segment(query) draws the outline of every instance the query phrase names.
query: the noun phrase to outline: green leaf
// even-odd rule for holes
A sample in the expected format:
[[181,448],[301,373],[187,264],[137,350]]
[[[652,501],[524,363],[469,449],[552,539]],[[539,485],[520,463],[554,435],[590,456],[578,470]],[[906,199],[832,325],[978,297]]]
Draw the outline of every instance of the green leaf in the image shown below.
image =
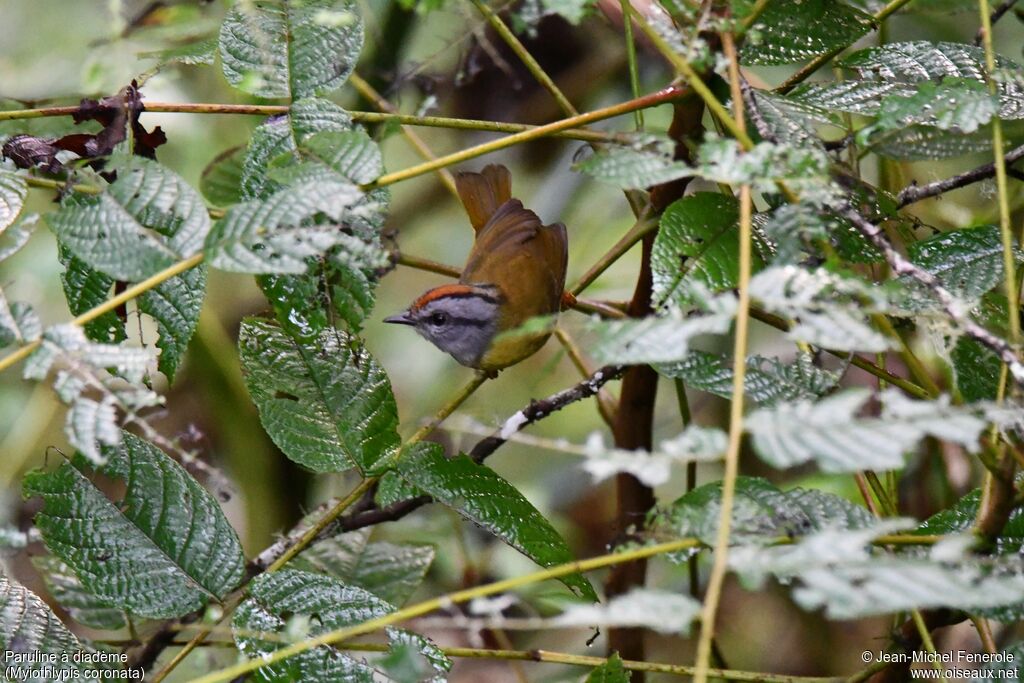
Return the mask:
[[[981,489],[974,489],[959,499],[951,506],[934,514],[926,520],[916,529],[915,533],[927,535],[947,535],[970,532],[976,523],[981,495]],[[1019,555],[1024,548],[1024,510],[1016,507],[1010,514],[1007,521],[995,542],[995,550],[998,555]]]
[[[735,198],[717,193],[701,192],[673,202],[663,213],[651,256],[654,300],[662,304],[674,299],[680,304],[688,303],[685,293],[691,289],[686,283],[696,279],[707,291],[716,292],[734,288],[738,280],[738,235],[739,205]],[[757,257],[751,267],[757,269],[761,264]]]
[[152,317],[156,321],[159,336],[156,343],[161,352],[158,362],[158,368],[172,383],[181,360],[196,329],[205,294],[207,267],[201,264],[152,288],[139,297],[138,304],[140,311]]
[[131,157],[114,166],[119,178],[99,195],[68,195],[62,202],[60,210],[47,214],[49,224],[60,240],[79,258],[91,267],[111,277],[130,282],[139,281],[198,252],[210,227],[207,210],[199,194],[175,173],[153,161],[137,157]]
[[[799,101],[766,91],[751,89],[751,93],[762,123],[770,133],[770,137],[778,143],[791,145],[821,147],[822,143],[817,133],[817,125],[828,124],[839,129],[843,128],[841,119],[825,110],[806,102]],[[755,129],[752,121],[749,129]]]
[[797,582],[792,595],[798,604],[809,611],[823,607],[831,619],[848,619],[908,610],[941,607],[970,610],[997,607],[1018,602],[1024,597],[1024,577],[1019,574],[1019,562],[996,562],[997,567],[987,567],[963,553],[968,539],[951,540],[933,547],[926,557],[918,552],[895,554],[870,549],[869,542],[874,538],[905,526],[907,520],[887,520],[856,532],[828,530],[809,535],[793,545],[761,548],[751,546],[734,549],[730,554],[730,564],[741,572],[747,584],[759,585],[767,574],[773,574],[784,583]]
[[675,437],[662,440],[654,451],[629,450],[606,446],[599,434],[593,433],[581,450],[585,458],[583,467],[597,483],[620,473],[628,473],[646,485],[653,488],[668,483],[673,466],[721,459],[727,445],[727,435],[719,429],[689,425]]
[[[972,338],[961,336],[956,342],[950,354],[956,385],[965,401],[972,402],[996,399],[1002,370],[1002,362],[992,351]],[[991,292],[983,296],[973,316],[980,323],[993,332],[1005,337],[1008,323],[1008,304],[1005,296],[997,292]]]
[[631,679],[631,672],[625,669],[621,658],[616,651],[608,659],[606,663],[593,670],[588,676],[585,683],[629,683]]
[[394,452],[399,445],[397,406],[386,374],[356,338],[337,330],[324,330],[314,341],[300,341],[268,321],[250,318],[243,321],[239,337],[239,349],[247,386],[259,411],[262,424],[273,441],[290,459],[317,472],[343,471],[357,466],[363,474],[371,474],[382,460]]
[[[148,315],[156,322],[159,336],[156,343],[161,352],[157,367],[172,383],[179,364],[195,331],[205,294],[207,266],[199,265],[146,291],[137,300],[138,310]],[[80,315],[110,299],[114,279],[92,268],[61,245],[59,253],[65,268],[61,279],[68,305],[73,315]],[[111,311],[85,325],[86,334],[90,339],[104,343],[118,343],[127,338],[125,321],[120,318],[116,311]]]
[[306,0],[300,3],[283,0],[256,0],[236,4],[229,12],[222,25],[219,42],[223,72],[229,83],[248,93],[269,98],[279,97],[294,100],[310,96],[330,93],[342,85],[354,68],[363,44],[363,28],[352,0]]
[[125,432],[120,447],[103,449],[109,462],[98,471],[125,481],[126,489],[123,500],[115,505],[77,468],[67,461],[53,472],[34,471],[24,476],[23,495],[42,497],[43,507],[34,520],[49,550],[72,568],[87,590],[105,603],[140,616],[163,619],[182,615],[224,596],[238,584],[244,573],[244,557],[237,537],[213,497],[180,466],[153,445]]
[[[867,509],[837,496],[813,489],[795,489],[783,492],[763,478],[739,476],[736,483],[731,541],[736,545],[768,543],[777,538],[804,534],[822,529],[859,529],[872,525],[874,517]],[[657,532],[671,534],[680,538],[694,537],[709,545],[715,544],[721,509],[721,482],[715,482],[698,487],[679,498],[656,515],[652,528]]]
[[218,37],[210,36],[162,50],[147,51],[139,53],[138,57],[158,60],[155,69],[161,69],[170,64],[197,65],[211,65],[215,63],[218,50]]
[[[259,659],[275,651],[290,640],[299,640],[342,628],[359,624],[394,611],[391,605],[361,588],[346,585],[329,576],[286,568],[276,572],[263,574],[255,578],[249,586],[249,597],[238,607],[233,622],[236,643],[240,651],[249,658]],[[339,681],[358,683],[373,683],[375,670],[369,664],[357,660],[330,646],[319,646],[257,670],[257,679],[271,683],[296,681],[333,683]],[[264,639],[258,634],[269,634]]]
[[[998,226],[989,225],[948,231],[922,241],[908,245],[908,255],[911,261],[935,275],[945,287],[958,296],[967,299],[977,299],[1003,281],[1003,255],[1000,234]],[[1022,260],[1018,251],[1015,255],[1018,263]]]
[[310,136],[321,131],[349,131],[352,126],[351,118],[345,110],[332,102],[319,98],[312,97],[296,101],[291,106],[287,115],[270,117],[254,131],[247,148],[242,166],[241,189],[243,199],[261,198],[277,188],[273,185],[268,186],[267,173],[272,160],[279,165],[283,157],[289,154],[293,161],[299,161],[299,143]]
[[10,345],[21,345],[38,340],[42,332],[42,326],[38,316],[30,305],[24,302],[13,302],[9,303],[2,289],[0,289],[0,348]]
[[[766,407],[779,403],[818,398],[837,386],[840,378],[837,374],[816,366],[812,355],[800,352],[791,364],[776,358],[767,358],[756,355],[747,358],[744,382],[745,398]],[[733,362],[725,356],[701,351],[691,351],[687,358],[678,363],[656,366],[659,372],[667,376],[684,379],[686,387],[703,391],[726,398],[732,398]]]
[[32,562],[42,577],[50,593],[60,606],[66,610],[74,620],[89,627],[106,630],[114,630],[122,628],[126,622],[124,612],[111,605],[88,591],[70,567],[57,557],[50,555],[32,557]]
[[[985,82],[985,56],[982,47],[958,43],[914,41],[891,43],[854,52],[840,61],[839,65],[856,71],[858,79],[839,83],[801,85],[791,93],[791,97],[825,109],[870,114],[877,114],[886,96],[909,99],[919,97],[927,99],[938,90],[937,84],[948,78],[962,85],[965,81]],[[1000,119],[1024,118],[1024,87],[1017,78],[1002,78],[997,83]],[[1021,67],[1010,60],[996,56],[996,70],[1021,76]],[[917,95],[923,86],[925,95]]]
[[625,189],[642,189],[694,174],[694,169],[685,163],[674,159],[663,150],[637,149],[622,147],[613,147],[598,152],[574,165],[574,170],[584,173],[604,182],[620,186]]
[[982,81],[945,78],[939,83],[925,82],[918,85],[916,93],[908,98],[901,94],[889,95],[883,98],[879,108],[878,117],[873,127],[874,131],[899,130],[915,124],[934,126],[940,129],[971,133],[990,121],[997,112],[998,102]]
[[[61,275],[61,282],[71,315],[77,316],[105,302],[111,295],[114,279],[95,270],[84,261],[76,257],[63,243],[59,243],[58,255],[64,269]],[[87,337],[92,340],[105,343],[116,343],[126,340],[125,322],[121,320],[116,311],[110,311],[83,326]]]
[[[255,200],[233,205],[210,232],[205,247],[208,260],[214,267],[235,272],[266,273],[305,273],[309,267],[308,258],[321,255],[332,247],[343,245],[354,260],[375,264],[380,258],[379,249],[345,233],[335,221],[341,221],[349,208],[363,198],[363,194],[357,186],[331,176],[319,175],[310,177],[278,191],[265,200]],[[319,213],[325,215],[329,221],[318,217]]]
[[291,568],[328,574],[345,584],[362,588],[393,605],[403,605],[422,582],[435,556],[434,546],[383,542],[367,543],[371,532],[367,529],[337,535],[317,542],[292,561]]
[[445,683],[447,674],[453,666],[452,662],[437,645],[423,636],[406,630],[389,627],[386,631],[389,647],[387,655],[379,661],[379,665],[386,673],[389,679],[397,683],[420,683],[425,680],[434,683]]
[[5,168],[0,168],[0,235],[9,228],[19,217],[22,211],[27,193],[27,186],[25,177]]
[[[75,663],[72,658],[75,653],[89,651],[73,633],[67,629],[41,598],[26,588],[11,581],[6,575],[0,574],[0,645],[6,652],[26,656],[51,655],[55,662],[49,667],[65,674],[66,680],[87,676],[86,672],[96,668],[94,664]],[[32,681],[41,683],[54,680],[51,676],[26,674],[20,675],[8,668],[5,673],[5,680]],[[27,670],[43,670],[43,665],[38,662],[15,663],[9,659],[5,666],[22,666]],[[61,659],[66,655],[70,661]]]
[[[552,526],[520,492],[486,466],[475,463],[464,453],[453,459],[446,459],[442,449],[437,443],[419,442],[404,450],[397,461],[399,474],[407,481],[498,537],[545,568],[573,561],[573,557],[566,543]],[[592,586],[580,573],[559,579],[580,596],[592,600],[597,598]]]
[[732,321],[736,300],[730,296],[717,302],[715,310],[709,314],[685,317],[676,310],[670,310],[665,316],[654,316],[638,319],[608,320],[590,320],[585,328],[588,334],[587,347],[600,363],[631,364],[669,363],[683,361],[691,351],[690,344],[699,336],[709,334],[720,334],[728,331]]
[[226,207],[238,203],[244,199],[242,191],[243,163],[246,156],[246,149],[242,147],[234,147],[219,154],[205,167],[201,175],[199,187],[202,194],[211,204],[221,207]]
[[28,241],[38,222],[39,214],[31,214],[19,217],[5,229],[0,230],[0,263],[20,250]]
[[701,604],[687,594],[642,588],[636,588],[625,594],[613,597],[604,604],[573,604],[552,620],[552,625],[563,627],[601,626],[610,628],[631,627],[647,628],[663,634],[687,634],[693,621],[700,614]]
[[765,269],[753,277],[750,284],[750,293],[766,310],[797,321],[787,333],[788,338],[831,349],[881,352],[893,345],[888,338],[874,329],[867,318],[870,312],[887,312],[890,306],[886,292],[876,285],[820,268],[810,270],[790,265]]
[[836,0],[804,0],[797,2],[786,0],[770,0],[763,12],[750,29],[740,55],[741,62],[747,64],[775,65],[803,62],[820,55],[849,46],[873,29],[874,21],[871,16]]
[[950,406],[948,398],[931,401],[911,401],[895,390],[883,392],[884,409],[881,417],[859,417],[858,413],[871,396],[868,390],[851,388],[813,403],[809,401],[776,404],[773,408],[760,409],[749,415],[745,422],[758,454],[773,467],[786,468],[814,460],[825,472],[853,472],[867,469],[888,470],[902,468],[904,454],[927,435],[961,444],[968,449],[976,449],[978,436],[987,424],[973,407]]

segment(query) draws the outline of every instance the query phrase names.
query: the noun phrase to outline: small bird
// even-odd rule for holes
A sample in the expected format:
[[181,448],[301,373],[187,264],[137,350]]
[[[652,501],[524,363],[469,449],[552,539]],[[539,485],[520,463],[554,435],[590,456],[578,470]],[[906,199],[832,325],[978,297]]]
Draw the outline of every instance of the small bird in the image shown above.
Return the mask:
[[488,165],[480,173],[466,172],[457,175],[456,186],[475,233],[474,244],[458,283],[436,287],[423,294],[403,313],[386,318],[385,322],[413,326],[419,334],[463,365],[491,373],[514,364],[533,354],[546,342],[551,332],[496,338],[500,333],[515,329],[532,317],[559,313],[562,303],[568,256],[567,233],[564,224],[543,225],[537,215],[511,196],[511,173],[503,165]]

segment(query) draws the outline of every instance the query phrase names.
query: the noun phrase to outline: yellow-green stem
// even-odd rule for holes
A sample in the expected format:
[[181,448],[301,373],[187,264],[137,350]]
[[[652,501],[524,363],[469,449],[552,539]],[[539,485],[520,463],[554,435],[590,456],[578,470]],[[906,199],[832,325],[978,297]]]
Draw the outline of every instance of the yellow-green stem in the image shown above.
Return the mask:
[[521,42],[498,15],[482,0],[469,0],[484,17],[485,17],[492,27],[520,60],[531,74],[555,100],[562,111],[568,116],[575,116],[579,113],[572,104]]
[[497,594],[549,579],[554,579],[569,575],[699,546],[700,542],[695,539],[682,539],[673,541],[600,556],[586,560],[568,563],[533,573],[451,593],[424,601],[354,626],[335,630],[298,642],[269,654],[265,657],[244,662],[198,678],[192,683],[215,683],[228,680],[320,646],[340,643],[355,637],[435,611],[478,598]]
[[[738,299],[733,356],[733,381],[730,411],[729,435],[722,486],[721,507],[711,570],[702,610],[700,635],[697,643],[695,683],[706,683],[708,679],[718,605],[728,565],[728,552],[732,521],[732,508],[738,474],[739,454],[743,431],[744,393],[747,349],[748,343],[751,265],[752,257],[752,199],[750,185],[742,185],[740,189]],[[745,136],[743,102],[740,90],[739,66],[732,35],[725,32],[722,36],[724,54],[729,62],[729,73],[735,119],[738,123],[740,133]]]
[[947,680],[945,672],[943,668],[930,633],[919,610],[913,609],[911,612],[911,616],[921,638],[923,647],[931,656],[930,658],[934,669],[940,673],[940,678],[943,682]]

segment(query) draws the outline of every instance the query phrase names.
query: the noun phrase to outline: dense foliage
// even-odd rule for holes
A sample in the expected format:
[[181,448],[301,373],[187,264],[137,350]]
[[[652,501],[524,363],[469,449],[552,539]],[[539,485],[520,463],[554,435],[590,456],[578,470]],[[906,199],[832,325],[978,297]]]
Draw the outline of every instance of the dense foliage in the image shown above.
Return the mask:
[[[623,681],[683,675],[793,682],[813,674],[896,681],[928,667],[977,667],[994,679],[1020,666],[1019,622],[1024,618],[1024,501],[1016,471],[1024,461],[1024,369],[1020,326],[1021,244],[1024,66],[996,49],[1018,44],[1024,11],[963,0],[754,0],[646,3],[532,0],[508,6],[308,0],[228,0],[121,7],[112,43],[143,42],[130,85],[70,104],[7,99],[0,114],[0,288],[0,366],[13,393],[21,380],[60,400],[63,431],[17,439],[20,406],[2,404],[8,480],[18,477],[22,501],[7,500],[9,564],[0,577],[0,645],[8,652],[43,654],[18,681],[102,673],[107,679],[312,681],[533,680]],[[377,299],[392,280],[405,302],[421,292],[399,269],[457,276],[457,269],[405,251],[413,224],[447,195],[395,199],[414,178],[436,174],[438,193],[452,185],[448,168],[529,143],[531,154],[504,160],[572,181],[590,225],[570,225],[574,310],[526,326],[558,332],[538,358],[489,377],[462,369],[405,331],[379,332]],[[201,175],[175,166],[176,130],[150,124],[155,111],[259,118],[240,144],[189,149],[205,163]],[[469,24],[474,41],[443,89],[399,77],[400,65],[444,53],[424,53],[415,29],[455,19]],[[741,634],[767,629],[766,647],[782,620],[809,625],[790,661],[749,653]],[[524,460],[541,448],[569,456],[509,474],[483,461],[517,440]],[[224,104],[152,103],[147,93],[177,79]],[[260,292],[227,315],[238,345],[200,315],[249,286]],[[611,436],[583,436],[558,412],[574,404],[602,417]],[[56,271],[69,314],[55,314],[30,284]],[[216,405],[208,440],[184,427],[201,395]],[[460,215],[455,240],[434,240],[449,262],[460,262],[470,230]],[[842,648],[813,634],[814,624],[856,622]],[[613,86],[585,77],[587,61],[614,55]],[[957,650],[1016,654],[983,664],[935,656]],[[280,507],[287,511],[253,548],[251,527]],[[432,152],[435,128],[457,131],[454,153]],[[402,115],[373,85],[416,101],[415,114]],[[399,132],[426,158],[417,164],[392,151]],[[518,402],[489,388],[519,383],[537,400]],[[560,108],[515,107],[517,87]],[[558,342],[577,376],[552,372]],[[517,659],[573,665],[537,673]],[[476,419],[451,415],[477,393]],[[546,126],[504,123],[501,109]],[[555,439],[519,434],[541,421]],[[611,236],[596,254],[586,228]],[[551,392],[535,391],[536,374],[554,376]],[[262,471],[261,448],[286,469]],[[561,88],[594,107],[581,116]],[[476,658],[497,660],[491,669],[462,668]],[[531,183],[517,180],[516,193],[528,201]],[[606,657],[586,648],[600,634]],[[472,129],[503,133],[481,143]],[[806,653],[841,649],[833,661]],[[552,152],[568,136],[570,155]]]

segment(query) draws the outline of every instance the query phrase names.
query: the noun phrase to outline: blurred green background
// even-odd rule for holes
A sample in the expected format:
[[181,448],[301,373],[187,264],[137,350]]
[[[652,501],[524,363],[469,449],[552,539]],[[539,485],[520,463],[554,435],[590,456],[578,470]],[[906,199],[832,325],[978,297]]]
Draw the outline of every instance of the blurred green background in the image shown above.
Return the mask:
[[[167,435],[178,436],[230,475],[240,490],[225,506],[249,553],[254,555],[317,503],[352,488],[343,475],[311,478],[281,455],[263,433],[241,378],[234,342],[240,318],[269,308],[250,277],[211,272],[205,309],[178,381],[168,390],[166,414],[155,421]],[[216,31],[227,3],[169,3],[156,8],[137,0],[0,0],[0,95],[5,109],[77,102],[78,97],[110,95],[154,66],[155,60],[139,55]],[[457,2],[428,14],[408,12],[390,2],[360,2],[368,39],[358,71],[401,110],[540,124],[558,117],[557,108],[466,4]],[[752,595],[730,582],[721,611],[721,646],[733,668],[808,674],[846,674],[860,667],[859,652],[888,627],[877,620],[831,625],[792,606],[781,587]],[[570,282],[583,273],[634,222],[622,194],[570,171],[584,143],[547,139],[465,164],[466,170],[499,161],[514,170],[514,193],[547,222],[564,221],[570,234]],[[385,277],[378,290],[376,310],[364,329],[367,345],[391,376],[405,433],[410,433],[473,375],[410,331],[380,322],[444,277],[400,267]],[[593,485],[574,455],[511,443],[487,462],[551,518],[580,557],[602,552],[609,541],[615,502],[610,484]],[[622,33],[597,12],[575,27],[559,19],[546,20],[529,46],[578,108],[585,110],[631,98]],[[49,446],[64,450],[63,410],[48,386],[23,382],[17,368],[0,375],[0,511],[7,523],[26,528],[32,511],[20,501],[20,474],[45,462]],[[437,544],[438,560],[423,591],[437,593],[474,581],[531,571],[532,563],[436,506],[378,530],[377,534]],[[395,185],[388,227],[403,252],[461,267],[471,244],[471,232],[461,209],[433,174]],[[465,431],[473,423],[489,430],[528,402],[575,383],[581,375],[554,339],[540,353],[488,383],[463,406],[442,437],[454,449],[471,446],[479,436]],[[163,127],[170,141],[158,150],[159,159],[197,186],[203,168],[221,152],[245,143],[260,117],[146,113],[142,124]],[[10,298],[29,301],[47,325],[68,321],[53,236],[41,226],[23,251],[0,266],[0,282]],[[972,485],[970,465],[956,454],[931,449],[907,466],[907,512],[923,517]],[[176,66],[147,77],[142,88],[146,100],[165,102],[252,102],[227,85],[216,66]],[[976,13],[911,13],[898,15],[888,23],[886,40],[926,39],[970,42],[978,25]],[[941,229],[992,221],[991,186],[984,183],[915,208],[924,224]],[[531,434],[582,443],[593,431],[608,432],[591,401],[576,404],[529,430]],[[986,161],[981,155],[925,164],[892,164],[888,171],[894,189],[914,179],[925,183]],[[638,259],[634,249],[585,292],[588,298],[624,301],[632,294]],[[825,477],[803,470],[773,474],[747,456],[743,472],[768,476],[783,486],[817,486],[858,499],[851,478]],[[495,137],[481,132],[417,129],[435,154],[444,154]],[[658,401],[654,441],[677,434],[681,425],[671,382],[662,381]],[[402,169],[420,160],[396,129],[379,126],[387,170]],[[514,646],[581,651],[588,634],[561,633],[542,637],[512,634]],[[463,663],[452,680],[516,681],[514,667]],[[652,636],[651,660],[685,663],[691,660],[691,642]],[[998,25],[996,46],[1004,56],[1019,60],[1024,29],[1012,15]],[[64,132],[73,127],[68,118],[0,123],[0,134]],[[697,423],[724,425],[724,402],[696,392],[690,396]],[[670,75],[653,54],[640,52],[644,92],[665,86]],[[794,352],[770,331],[756,325],[752,352],[770,355]],[[652,583],[685,587],[684,571],[661,562],[653,566]],[[574,680],[580,671],[530,665],[529,680]],[[8,561],[13,575],[31,587],[39,586],[30,564],[21,555]],[[648,129],[665,130],[671,112],[665,107],[644,112]],[[788,69],[759,69],[747,74],[756,83],[778,83]],[[49,192],[32,191],[28,210],[45,213],[54,206]],[[348,86],[336,100],[349,109],[373,109]],[[684,492],[682,472],[657,492],[668,502]],[[621,117],[595,127],[631,131],[633,118]],[[537,587],[538,601],[561,594],[556,586]],[[446,644],[471,644],[455,631],[440,639]],[[137,336],[152,342],[155,330],[132,324]],[[933,485],[941,469],[956,490]],[[700,482],[718,479],[717,467],[700,471]],[[565,313],[562,324],[571,331],[580,313]],[[846,383],[868,383],[866,376],[850,371]],[[945,638],[973,638],[971,632],[954,630]],[[871,161],[864,175],[879,177]]]

